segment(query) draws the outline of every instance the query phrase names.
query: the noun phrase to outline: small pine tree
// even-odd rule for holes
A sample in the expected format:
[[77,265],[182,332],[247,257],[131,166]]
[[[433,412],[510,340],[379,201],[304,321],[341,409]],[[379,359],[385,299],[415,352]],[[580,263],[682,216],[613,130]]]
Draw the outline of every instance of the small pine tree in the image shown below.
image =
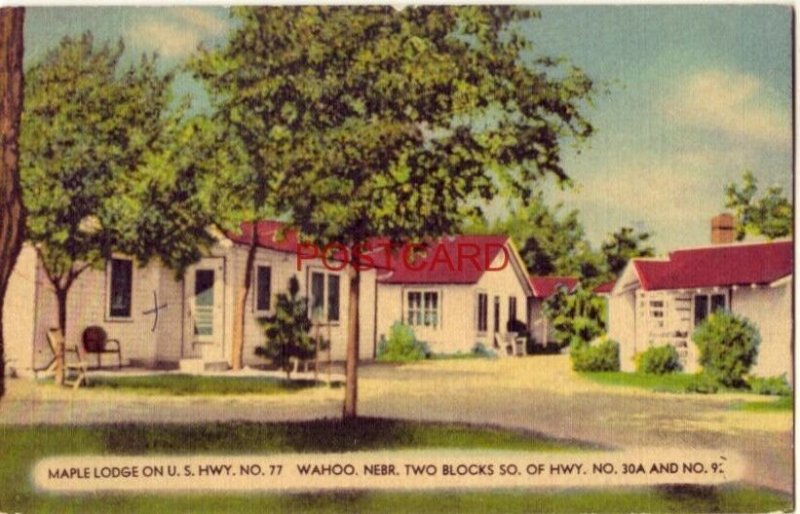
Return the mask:
[[310,334],[312,323],[308,315],[307,298],[299,296],[299,281],[293,276],[289,281],[288,288],[289,294],[278,294],[274,314],[261,320],[267,339],[265,345],[256,348],[256,354],[270,359],[287,373],[287,379],[291,378],[292,363],[290,358],[307,359],[312,358],[315,353],[315,343]]

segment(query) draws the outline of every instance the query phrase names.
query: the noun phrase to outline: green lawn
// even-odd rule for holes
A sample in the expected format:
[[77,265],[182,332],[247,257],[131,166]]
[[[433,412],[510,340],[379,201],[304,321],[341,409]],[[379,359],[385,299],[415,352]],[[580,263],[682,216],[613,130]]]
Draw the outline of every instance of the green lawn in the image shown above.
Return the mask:
[[794,407],[794,401],[792,396],[782,396],[773,400],[764,402],[748,401],[734,404],[732,407],[733,410],[738,410],[754,412],[768,412],[791,411]]
[[589,447],[578,443],[549,439],[535,433],[451,424],[421,423],[380,419],[361,419],[347,424],[336,420],[276,423],[212,423],[194,426],[133,424],[80,427],[60,426],[0,427],[0,510],[7,512],[145,512],[149,513],[256,512],[510,512],[762,512],[791,509],[790,496],[747,487],[661,487],[608,490],[579,489],[550,492],[532,490],[387,493],[360,492],[280,495],[262,493],[244,494],[165,494],[146,496],[141,494],[63,495],[37,493],[31,489],[29,473],[37,459],[53,455],[152,454],[268,454],[272,452],[337,452],[374,449],[425,448],[483,448],[528,451],[579,451]]
[[598,383],[606,385],[624,386],[641,388],[659,392],[664,392],[685,393],[686,389],[695,379],[694,374],[678,373],[661,375],[638,373],[620,372],[616,371],[614,372],[591,372],[581,373],[581,376]]
[[89,389],[107,389],[124,392],[128,391],[140,394],[169,395],[224,395],[257,394],[267,395],[292,392],[320,385],[312,380],[286,380],[281,378],[263,377],[247,377],[203,376],[184,374],[161,374],[144,376],[90,376]]

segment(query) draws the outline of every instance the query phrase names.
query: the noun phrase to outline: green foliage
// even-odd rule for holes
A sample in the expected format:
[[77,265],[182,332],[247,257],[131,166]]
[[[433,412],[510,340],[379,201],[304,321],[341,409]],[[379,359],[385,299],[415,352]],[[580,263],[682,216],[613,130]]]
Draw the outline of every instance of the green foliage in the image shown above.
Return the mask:
[[605,333],[606,302],[601,298],[579,285],[573,292],[569,292],[565,287],[561,287],[550,297],[543,304],[544,313],[553,328],[555,340],[562,346],[572,345],[574,343],[589,343]]
[[578,341],[574,342],[570,345],[570,355],[572,362],[573,370],[580,372],[600,372],[617,371],[620,369],[619,346],[617,342],[607,339],[592,345]]
[[769,187],[764,195],[760,199],[755,199],[758,192],[757,181],[751,171],[744,171],[741,186],[731,182],[725,187],[726,207],[734,210],[736,223],[736,232],[737,240],[743,240],[747,234],[756,235],[765,235],[769,240],[792,235],[793,213],[792,205],[783,192],[782,188],[775,186]]
[[422,360],[430,357],[430,351],[426,343],[417,340],[413,330],[411,326],[396,321],[390,328],[389,339],[382,339],[379,344],[377,351],[377,360],[383,362],[406,362]]
[[651,347],[636,356],[636,363],[637,371],[642,373],[663,375],[661,374],[675,373],[681,371],[682,367],[677,350],[669,343],[664,345]]
[[496,358],[497,356],[496,352],[492,349],[488,348],[481,342],[476,342],[472,349],[471,348],[471,353],[477,356],[485,358]]
[[692,338],[699,350],[700,354],[699,362],[703,367],[704,373],[715,380],[728,387],[741,387],[745,385],[744,377],[756,361],[759,346],[761,338],[757,328],[746,319],[726,311],[719,311],[710,315],[693,333]]
[[623,227],[609,236],[602,244],[601,249],[605,262],[605,268],[608,274],[609,279],[620,275],[630,259],[637,257],[648,257],[654,255],[654,247],[646,245],[651,235],[646,232],[635,233],[633,228],[629,227]]
[[314,357],[316,350],[315,342],[310,334],[312,324],[308,314],[308,303],[306,298],[299,296],[299,282],[294,276],[289,279],[288,294],[282,293],[277,295],[274,314],[260,320],[266,334],[266,345],[256,348],[256,354],[271,359],[273,363],[283,369],[289,378],[293,365],[290,359],[295,358],[303,360]]
[[114,252],[129,253],[144,262],[155,255],[179,271],[199,256],[199,248],[212,241],[203,229],[210,221],[199,204],[197,186],[209,156],[195,145],[198,123],[182,120],[185,105],[173,113],[169,110],[172,75],[157,73],[155,58],[143,57],[138,64],[123,70],[119,65],[124,44],[96,46],[89,32],[78,39],[67,38],[27,70],[21,136],[21,177],[24,201],[28,211],[27,238],[36,245],[50,281],[57,291],[67,291],[76,277],[89,266],[98,265]]
[[504,7],[419,7],[397,11],[387,6],[325,7],[235,8],[238,25],[224,48],[204,51],[191,63],[191,70],[208,85],[219,120],[249,157],[252,169],[263,169],[261,185],[281,194],[271,198],[297,228],[318,242],[337,241],[348,245],[378,235],[405,240],[454,232],[467,212],[476,212],[475,201],[492,199],[501,188],[527,200],[537,179],[546,176],[567,180],[559,155],[563,139],[584,140],[593,130],[582,114],[594,84],[582,71],[549,58],[523,59],[533,45],[518,29],[538,16],[534,10]]
[[704,372],[703,372],[692,375],[690,382],[686,385],[686,391],[689,392],[704,394],[713,394],[717,393],[720,387],[719,381],[714,377]]
[[770,395],[787,396],[792,394],[792,390],[785,373],[781,375],[769,377],[760,377],[752,376],[747,378],[747,385],[753,393],[763,395]]

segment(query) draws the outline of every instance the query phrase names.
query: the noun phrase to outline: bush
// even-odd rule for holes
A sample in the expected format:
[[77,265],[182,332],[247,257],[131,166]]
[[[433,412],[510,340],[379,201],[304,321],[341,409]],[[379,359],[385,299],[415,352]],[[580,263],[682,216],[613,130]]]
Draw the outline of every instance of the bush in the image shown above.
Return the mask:
[[678,353],[674,346],[665,343],[665,345],[652,347],[636,356],[636,363],[637,371],[642,373],[662,375],[681,371],[682,367]]
[[582,342],[573,343],[570,347],[570,354],[574,371],[581,372],[612,371],[617,371],[620,369],[619,348],[619,344],[611,340],[605,340],[593,346]]
[[764,395],[790,396],[792,393],[792,389],[787,380],[786,374],[770,377],[749,377],[747,383],[753,393]]
[[721,384],[730,387],[741,387],[746,386],[744,378],[756,360],[760,339],[760,335],[756,327],[746,319],[726,311],[720,311],[709,316],[695,331],[692,337],[700,352],[699,362],[703,367],[704,372]]
[[715,394],[719,389],[719,384],[716,379],[704,373],[699,373],[694,375],[691,381],[686,387],[686,391],[703,394]]
[[388,362],[406,362],[422,360],[430,357],[431,353],[427,344],[417,339],[411,327],[400,322],[395,322],[390,329],[388,340],[382,338],[378,346],[377,357],[377,361]]
[[498,356],[494,350],[486,348],[484,344],[480,342],[476,342],[471,351],[471,353],[479,357],[490,358],[495,358]]

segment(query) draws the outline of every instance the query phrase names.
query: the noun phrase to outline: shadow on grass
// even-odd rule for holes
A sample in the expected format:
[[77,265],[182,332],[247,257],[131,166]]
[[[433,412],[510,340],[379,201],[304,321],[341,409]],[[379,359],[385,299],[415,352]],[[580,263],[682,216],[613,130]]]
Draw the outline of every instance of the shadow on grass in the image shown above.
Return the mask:
[[527,431],[513,431],[494,427],[439,423],[427,423],[377,418],[358,418],[354,420],[325,419],[299,422],[261,423],[242,422],[210,423],[199,425],[157,425],[127,424],[98,426],[94,428],[104,434],[105,446],[111,453],[149,453],[166,452],[185,453],[208,452],[342,452],[366,450],[413,448],[452,448],[513,449],[532,451],[561,451],[599,448],[585,443],[556,439]]
[[[241,377],[219,376],[203,376],[184,374],[163,374],[161,375],[135,376],[106,376],[90,377],[89,389],[103,389],[144,394],[167,395],[203,395],[274,394],[287,393],[315,387],[327,387],[320,382],[306,379],[299,380],[295,379],[290,380],[274,377]],[[341,383],[333,382],[332,387],[339,387]]]

